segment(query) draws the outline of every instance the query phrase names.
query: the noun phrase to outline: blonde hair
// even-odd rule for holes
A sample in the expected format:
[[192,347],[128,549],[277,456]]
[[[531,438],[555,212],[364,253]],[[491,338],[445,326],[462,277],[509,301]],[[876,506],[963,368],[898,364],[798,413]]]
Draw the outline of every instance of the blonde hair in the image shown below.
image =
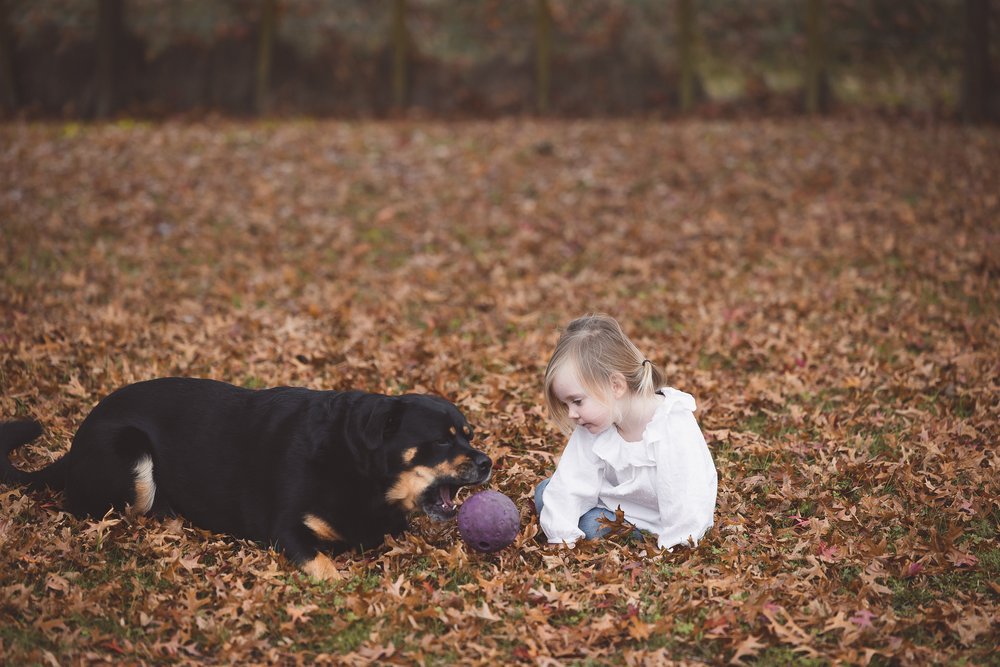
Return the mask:
[[574,319],[562,333],[546,368],[544,383],[545,398],[551,417],[560,429],[567,433],[573,430],[567,407],[556,397],[552,386],[556,373],[562,368],[570,368],[589,395],[609,407],[613,403],[612,376],[617,373],[624,377],[629,392],[637,397],[652,396],[664,383],[664,375],[657,365],[645,357],[625,334],[617,321],[608,315],[597,313]]

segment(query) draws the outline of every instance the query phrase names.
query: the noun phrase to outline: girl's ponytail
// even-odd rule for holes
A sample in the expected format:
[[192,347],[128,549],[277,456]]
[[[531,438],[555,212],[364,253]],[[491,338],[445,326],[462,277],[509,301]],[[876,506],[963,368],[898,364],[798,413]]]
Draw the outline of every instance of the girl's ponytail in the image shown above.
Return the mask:
[[648,359],[643,359],[640,365],[638,376],[638,382],[634,388],[637,394],[648,396],[656,392],[664,383],[664,376],[662,372],[653,362]]

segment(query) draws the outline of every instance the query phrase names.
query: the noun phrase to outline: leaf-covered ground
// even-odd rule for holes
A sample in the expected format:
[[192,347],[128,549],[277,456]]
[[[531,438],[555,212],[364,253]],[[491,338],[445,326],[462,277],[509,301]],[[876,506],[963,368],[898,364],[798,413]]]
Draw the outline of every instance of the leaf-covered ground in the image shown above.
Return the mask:
[[[0,487],[0,654],[7,663],[294,662],[469,664],[833,663],[996,662],[1000,581],[998,457],[1000,352],[1000,133],[987,130],[834,121],[702,123],[508,121],[490,124],[288,122],[253,124],[217,121],[204,124],[0,125],[0,417],[36,416],[48,427],[45,436],[14,459],[36,467],[64,452],[77,425],[99,398],[124,383],[162,375],[208,376],[251,387],[278,385],[440,393],[461,405],[497,464],[492,485],[518,502],[524,527],[515,545],[493,556],[470,554],[451,525],[416,519],[411,532],[375,551],[337,558],[344,580],[317,584],[265,547],[203,532],[184,522],[110,516],[83,522],[61,511],[58,496]],[[565,443],[542,410],[541,375],[561,324],[594,309],[615,314],[645,352],[666,368],[671,384],[693,394],[721,477],[716,526],[698,548],[666,552],[617,540],[554,551],[541,544],[529,498]]]

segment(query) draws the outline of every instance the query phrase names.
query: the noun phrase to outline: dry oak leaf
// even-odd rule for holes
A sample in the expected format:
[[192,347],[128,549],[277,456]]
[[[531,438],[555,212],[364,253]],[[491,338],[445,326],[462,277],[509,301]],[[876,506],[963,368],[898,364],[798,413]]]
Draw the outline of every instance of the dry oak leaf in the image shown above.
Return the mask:
[[[760,612],[769,622],[770,628],[777,638],[783,642],[793,645],[796,652],[801,652],[811,656],[816,656],[817,652],[809,645],[812,639],[808,633],[798,626],[784,607],[772,603],[764,605]],[[786,619],[783,624],[779,618],[779,612]]]
[[289,623],[293,625],[298,622],[304,620],[308,620],[310,613],[320,608],[315,604],[308,604],[300,606],[290,604],[286,606],[285,610],[289,617]]
[[757,637],[753,635],[749,635],[736,647],[736,651],[728,663],[734,665],[743,665],[742,658],[756,656],[766,645],[759,642]]
[[649,638],[657,626],[654,624],[646,623],[642,621],[636,616],[632,616],[629,621],[628,633],[630,637],[639,641],[643,641]]
[[959,551],[954,549],[948,554],[947,559],[957,568],[973,567],[978,564],[978,559],[975,555]]
[[972,646],[976,641],[977,637],[989,633],[994,622],[990,616],[972,614],[963,616],[954,622],[948,623],[949,628],[953,630],[957,635],[961,643],[966,646]]
[[471,612],[471,615],[488,621],[500,621],[504,619],[492,612],[485,601],[483,601],[482,605]]
[[46,588],[53,590],[68,593],[70,588],[70,584],[68,580],[60,575],[55,573],[50,573],[46,579]]
[[861,609],[856,612],[849,620],[860,628],[869,628],[873,627],[871,620],[878,617],[868,609]]

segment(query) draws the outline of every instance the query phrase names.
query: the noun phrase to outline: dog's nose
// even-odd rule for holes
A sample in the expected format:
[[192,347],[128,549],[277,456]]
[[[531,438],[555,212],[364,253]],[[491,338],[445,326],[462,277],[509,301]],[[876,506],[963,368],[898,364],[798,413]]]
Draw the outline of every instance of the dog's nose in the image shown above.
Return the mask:
[[475,457],[475,462],[480,476],[485,478],[490,474],[492,466],[492,460],[486,455],[478,452],[478,456]]

